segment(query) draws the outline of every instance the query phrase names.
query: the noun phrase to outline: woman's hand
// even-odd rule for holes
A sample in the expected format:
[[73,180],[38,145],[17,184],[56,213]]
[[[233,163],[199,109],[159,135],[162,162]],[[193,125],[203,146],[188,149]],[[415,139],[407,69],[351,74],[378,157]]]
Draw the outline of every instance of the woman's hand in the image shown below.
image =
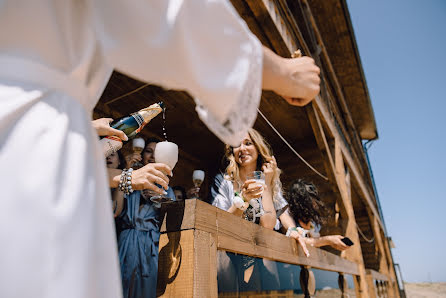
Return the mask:
[[128,141],[128,138],[126,134],[122,131],[110,127],[110,123],[114,120],[111,118],[99,118],[101,119],[94,120],[93,119],[92,124],[96,131],[99,136],[116,136],[123,140],[124,141]]
[[134,164],[137,162],[141,162],[142,160],[142,158],[140,154],[136,153],[133,153],[126,156],[125,157],[126,164],[126,168],[130,168]]
[[[171,173],[171,169],[167,165],[160,163],[150,163],[137,170],[134,170],[132,174],[132,188],[135,190],[140,190],[147,189],[152,190],[160,194],[166,194],[165,190],[169,189],[168,188],[169,178],[166,176]],[[157,187],[155,184],[159,184],[162,188]]]
[[196,198],[198,196],[200,189],[199,187],[193,187],[189,189],[186,193],[187,198]]
[[345,244],[342,240],[344,237],[340,235],[331,235],[327,236],[324,236],[324,238],[326,238],[327,243],[334,248],[341,251],[345,250],[349,248],[349,246]]
[[289,236],[297,241],[298,245],[302,247],[304,254],[307,256],[305,257],[309,257],[310,255],[306,245],[305,237],[300,234],[299,232],[294,230],[293,232],[292,230]]
[[262,169],[265,175],[265,183],[267,186],[268,187],[272,187],[272,179],[277,168],[277,163],[274,156],[270,160],[263,164]]
[[262,87],[266,90],[271,90],[284,97],[287,102],[292,105],[301,106],[305,105],[315,98],[320,90],[320,70],[311,57],[300,57],[291,59],[280,57],[269,49],[263,46],[264,59],[263,57],[263,74]]
[[243,199],[248,202],[252,199],[258,198],[261,197],[264,191],[264,186],[256,181],[252,179],[248,180],[246,180],[243,185],[241,190]]

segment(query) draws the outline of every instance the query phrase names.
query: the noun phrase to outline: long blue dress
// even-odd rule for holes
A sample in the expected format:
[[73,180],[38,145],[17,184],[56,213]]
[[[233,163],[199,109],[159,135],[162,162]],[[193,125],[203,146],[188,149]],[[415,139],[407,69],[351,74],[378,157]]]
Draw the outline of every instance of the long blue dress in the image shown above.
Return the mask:
[[[160,217],[159,208],[155,208],[151,201],[146,201],[141,197],[140,191],[135,191],[125,199],[126,205],[120,216],[119,224],[121,229],[118,242],[122,281],[124,298],[145,298],[156,297],[156,293],[158,266],[158,255],[160,231]],[[168,191],[168,196],[175,200],[173,190],[169,187]],[[140,209],[140,200],[144,201]]]

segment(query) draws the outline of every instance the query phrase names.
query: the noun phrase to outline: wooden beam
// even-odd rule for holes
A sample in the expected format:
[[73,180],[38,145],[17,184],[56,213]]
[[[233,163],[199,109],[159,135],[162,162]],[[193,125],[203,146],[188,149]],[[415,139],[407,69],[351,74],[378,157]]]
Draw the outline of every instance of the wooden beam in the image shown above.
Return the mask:
[[[247,2],[254,14],[267,28],[266,33],[271,32],[269,35],[270,40],[278,40],[277,35],[281,37],[281,45],[274,46],[276,51],[283,51],[284,45],[290,52],[282,55],[288,58],[297,48],[297,43],[293,40],[290,42],[288,36],[293,36],[297,38],[305,53],[310,53],[309,49],[297,25],[287,22],[281,14],[280,10],[286,10],[287,6],[282,0],[280,2],[281,9],[278,8],[274,1],[270,0],[264,0],[260,1],[248,0]],[[372,200],[372,193],[365,183],[360,168],[352,157],[347,145],[343,141],[341,147],[348,166],[352,169],[354,179],[358,181],[358,185],[363,196],[359,196],[364,199],[366,204],[377,217],[381,228],[383,229],[383,224],[379,218],[379,214]],[[340,135],[336,128],[335,121],[330,115],[326,106],[320,96],[317,96],[314,103],[321,112],[322,116],[326,122],[331,133],[341,139]],[[271,26],[276,23],[281,25]]]
[[217,249],[215,240],[212,234],[204,231],[196,230],[187,230],[183,231],[171,232],[161,235],[159,245],[160,249],[157,291],[157,297],[218,297],[217,274],[217,259],[216,255]]
[[376,218],[382,230],[384,230],[379,214],[373,202],[373,198],[366,185],[359,170],[348,149],[338,132],[335,125],[334,120],[329,113],[327,108],[323,102],[323,100],[318,96],[315,100],[315,104],[323,117],[327,126],[335,137],[335,139],[340,139],[339,145],[345,160],[349,168],[351,169],[352,175],[359,187],[359,190],[363,196],[359,196],[364,199],[366,205],[372,212]]
[[381,297],[379,294],[379,291],[375,285],[375,283],[373,278],[370,274],[366,274],[366,281],[368,286],[369,292],[369,296],[370,298],[374,298]]
[[390,281],[389,280],[388,276],[384,274],[374,270],[370,269],[366,269],[366,274],[371,275],[374,280],[386,281]]
[[194,291],[193,285],[194,283],[194,230],[187,231],[179,231],[161,235],[159,243],[158,274],[157,293],[157,297],[193,297]]
[[196,230],[194,232],[194,282],[194,293],[193,297],[218,297],[217,272],[217,248],[216,241],[213,234],[204,231]]
[[262,227],[258,225],[235,216],[225,211],[198,200],[193,199],[180,202],[170,203],[164,210],[165,214],[161,230],[163,234],[169,234],[175,231],[197,230],[212,234],[217,244],[217,248],[223,250],[297,265],[306,265],[314,268],[354,275],[358,275],[359,273],[357,264],[323,250],[316,248],[309,247],[310,257],[305,257],[301,249],[297,244],[295,240],[289,238],[282,234]]
[[[278,54],[283,56],[288,57],[298,49],[298,47],[295,41],[297,40],[290,30],[285,20],[281,15],[278,8],[275,4],[275,1],[269,0],[247,0],[246,2],[256,17],[257,20],[261,22],[262,28],[265,32],[270,42]],[[279,35],[282,39],[278,38]]]
[[311,26],[314,31],[317,42],[321,49],[322,56],[326,61],[326,65],[328,69],[328,72],[332,79],[335,85],[335,91],[340,103],[342,111],[347,121],[347,127],[350,131],[350,136],[354,138],[354,141],[360,144],[361,142],[358,135],[354,133],[355,131],[355,127],[352,116],[348,107],[343,93],[341,84],[340,84],[325,45],[313,15],[309,4],[307,0],[302,0],[307,8]]

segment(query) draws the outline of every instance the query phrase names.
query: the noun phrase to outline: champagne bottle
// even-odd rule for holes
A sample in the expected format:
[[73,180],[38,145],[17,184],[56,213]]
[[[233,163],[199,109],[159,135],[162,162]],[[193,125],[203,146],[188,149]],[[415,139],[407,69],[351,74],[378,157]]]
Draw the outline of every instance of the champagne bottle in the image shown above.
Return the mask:
[[[164,103],[162,102],[152,104],[152,105],[146,108],[140,110],[132,114],[113,121],[110,125],[113,128],[123,131],[127,136],[129,140],[134,138],[144,127],[148,123],[161,112],[164,108]],[[106,136],[100,140],[104,153],[106,157],[112,153],[118,151],[122,147],[123,143],[121,139],[115,136]]]

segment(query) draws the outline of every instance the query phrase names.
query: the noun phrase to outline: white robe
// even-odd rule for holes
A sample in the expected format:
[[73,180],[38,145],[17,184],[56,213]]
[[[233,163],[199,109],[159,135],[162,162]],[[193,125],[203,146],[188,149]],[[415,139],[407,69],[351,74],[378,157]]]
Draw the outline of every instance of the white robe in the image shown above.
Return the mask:
[[42,0],[36,1],[0,0],[0,137],[1,193],[0,206],[0,296],[4,298],[15,297],[118,297],[122,295],[110,200],[103,155],[98,145],[98,139],[90,123],[92,111],[114,67],[143,81],[159,84],[169,88],[185,89],[197,98],[197,113],[210,129],[226,143],[238,144],[255,120],[261,89],[262,48],[258,40],[254,37],[229,3],[225,1],[109,0]]

